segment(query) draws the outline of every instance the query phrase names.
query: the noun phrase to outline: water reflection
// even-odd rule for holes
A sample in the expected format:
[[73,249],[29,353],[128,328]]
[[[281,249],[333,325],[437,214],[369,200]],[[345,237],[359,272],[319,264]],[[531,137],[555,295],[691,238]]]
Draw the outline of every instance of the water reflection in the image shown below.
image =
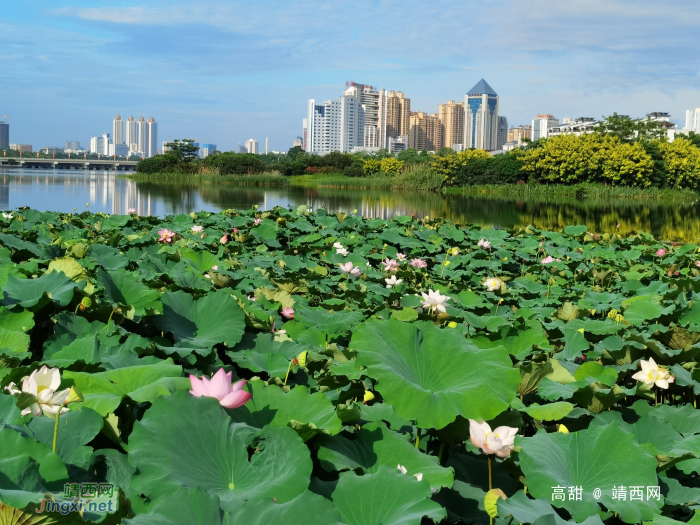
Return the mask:
[[8,168],[0,170],[0,209],[10,209],[26,205],[36,209],[64,211],[83,210],[88,202],[90,210],[124,215],[129,208],[135,208],[139,214],[161,216],[203,210],[216,211],[233,208],[244,209],[257,204],[262,210],[278,206],[296,206],[305,204],[314,209],[325,207],[328,211],[358,212],[367,217],[390,218],[394,215],[441,216],[459,223],[473,223],[504,228],[532,224],[538,228],[557,229],[570,224],[585,224],[593,231],[615,233],[618,222],[622,234],[638,231],[649,232],[662,239],[692,242],[700,241],[699,202],[666,202],[630,200],[564,199],[532,199],[524,200],[425,193],[335,189],[242,187],[224,184],[176,185],[137,183],[117,176],[117,172],[70,172]]

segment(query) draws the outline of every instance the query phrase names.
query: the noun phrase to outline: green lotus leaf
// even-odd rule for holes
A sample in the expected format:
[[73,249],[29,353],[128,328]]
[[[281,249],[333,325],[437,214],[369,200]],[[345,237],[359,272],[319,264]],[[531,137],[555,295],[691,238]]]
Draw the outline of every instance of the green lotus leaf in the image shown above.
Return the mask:
[[261,333],[255,334],[246,333],[233,350],[226,353],[237,365],[255,372],[266,372],[272,377],[285,378],[291,360],[299,355],[307,346],[297,344],[284,334]]
[[0,500],[4,503],[19,508],[25,507],[29,502],[38,502],[47,491],[61,491],[64,483],[68,481],[68,473],[65,465],[59,456],[44,444],[36,441],[30,437],[24,437],[21,433],[9,428],[1,428],[0,433]]
[[90,259],[97,261],[98,264],[107,270],[116,270],[124,268],[129,264],[129,260],[127,256],[119,252],[121,251],[103,244],[93,244],[90,253]]
[[215,496],[211,496],[201,489],[195,488],[180,488],[175,492],[155,502],[147,512],[140,514],[133,518],[123,520],[124,525],[179,525],[184,523],[193,524],[222,525],[222,512],[219,505],[219,499]]
[[700,433],[700,412],[687,403],[686,405],[678,406],[661,405],[653,407],[648,407],[647,413],[651,416],[667,422],[680,433],[684,435]]
[[362,312],[354,312],[345,310],[338,312],[321,308],[311,308],[298,305],[295,309],[295,319],[304,325],[311,328],[315,328],[326,334],[333,334],[339,332],[350,330],[364,318]]
[[75,372],[67,370],[62,373],[63,380],[70,384],[72,383],[84,395],[84,401],[80,403],[80,406],[90,408],[104,417],[115,410],[119,405],[124,395],[123,391],[118,387],[109,381],[106,377],[83,372]]
[[564,233],[574,237],[578,237],[586,233],[587,229],[587,225],[576,225],[578,226],[569,225],[564,228]]
[[247,525],[267,525],[277,523],[287,525],[344,525],[339,512],[332,502],[324,497],[307,490],[297,497],[285,503],[280,503],[270,499],[266,499],[252,503],[244,504],[236,514],[237,523],[243,523]]
[[[523,491],[519,491],[504,501],[498,501],[498,507],[499,517],[504,517],[511,516],[513,520],[519,523],[533,523],[552,525],[563,525],[576,522],[567,521],[561,518],[548,500],[542,499],[529,499]],[[602,525],[603,523],[598,515],[589,517],[580,525]],[[552,518],[546,521],[541,518],[550,517]]]
[[359,468],[368,473],[374,473],[383,465],[394,467],[400,464],[407,469],[407,474],[423,473],[423,479],[427,480],[432,488],[438,490],[442,487],[451,487],[454,480],[454,473],[452,469],[440,466],[438,458],[422,452],[411,443],[408,436],[389,430],[383,422],[366,424],[358,431],[353,440],[340,434],[332,437],[322,436],[318,441],[319,448],[318,457],[322,467],[328,471],[349,469],[354,470]]
[[262,428],[268,424],[278,426],[289,426],[297,431],[302,439],[306,441],[319,433],[331,435],[339,433],[342,423],[336,413],[331,401],[325,396],[318,392],[311,394],[305,386],[296,386],[286,393],[279,387],[275,385],[265,386],[264,381],[252,381],[247,384],[247,388],[253,396],[251,400],[242,407],[230,410],[230,414],[233,421],[245,423],[256,428]]
[[33,243],[25,241],[12,235],[0,233],[0,241],[3,245],[13,249],[19,252],[25,251],[37,257],[43,257],[43,249],[39,246]]
[[19,312],[14,312],[3,307],[0,307],[0,328],[14,332],[27,332],[33,328],[35,324],[34,319],[34,314],[28,310],[23,310]]
[[[268,426],[258,433],[244,425],[235,425],[224,412],[216,399],[206,397],[196,398],[185,392],[178,392],[170,396],[158,398],[140,421],[136,423],[129,439],[129,462],[141,472],[133,480],[135,488],[155,500],[172,493],[180,487],[203,489],[210,495],[219,497],[221,507],[235,516],[237,511],[245,501],[252,502],[267,498],[276,498],[279,503],[290,501],[305,491],[309,484],[312,465],[308,449],[294,431],[287,427]],[[254,452],[249,459],[248,446]]]
[[[530,493],[536,498],[544,498],[557,507],[565,508],[579,522],[599,513],[601,504],[611,511],[618,513],[621,520],[627,523],[637,523],[642,520],[648,520],[659,514],[663,501],[650,500],[636,501],[613,499],[613,487],[657,486],[656,458],[643,448],[635,446],[635,436],[620,429],[617,422],[608,425],[568,434],[540,432],[531,438],[516,438],[516,445],[521,445],[520,464]],[[553,487],[582,487],[582,501],[565,499],[552,501]],[[597,501],[592,494],[597,487],[601,490],[601,497]]]
[[557,402],[543,405],[535,403],[523,408],[522,410],[535,419],[546,421],[557,421],[567,416],[574,408],[573,404],[566,402]]
[[340,512],[343,521],[349,525],[374,525],[381,524],[404,525],[419,525],[423,517],[428,517],[438,522],[446,516],[445,510],[438,504],[430,500],[431,493],[427,480],[419,481],[410,474],[403,474],[395,467],[383,465],[375,473],[358,476],[353,472],[341,473],[339,481],[332,495],[333,502]]
[[638,326],[647,321],[658,318],[665,310],[662,305],[646,300],[639,300],[630,304],[630,306],[624,312],[624,319],[634,326]]
[[[86,446],[100,431],[103,425],[103,418],[96,412],[83,406],[77,410],[68,412],[60,417],[56,452],[69,468],[73,466],[84,469],[88,467],[93,451],[92,447]],[[27,425],[36,440],[42,442],[48,447],[52,448],[55,425],[55,420],[47,417],[35,417]]]
[[11,331],[4,328],[0,327],[0,355],[7,355],[11,357],[24,357],[23,354],[27,354],[30,344],[30,336],[20,331]]
[[[117,270],[108,272],[99,268],[97,272],[98,277],[104,288],[105,297],[114,306],[120,305],[133,307],[136,318],[146,314],[146,310],[160,310],[160,294],[157,290],[153,290],[144,284],[137,281],[132,273],[122,270]],[[133,319],[133,314],[128,318]]]
[[57,271],[45,274],[36,279],[18,279],[13,275],[9,275],[7,285],[3,288],[4,296],[2,304],[6,306],[20,305],[25,308],[29,308],[39,305],[39,307],[52,301],[64,307],[71,302],[75,288],[81,289],[85,288],[86,282],[82,281],[75,283],[62,272]]
[[222,261],[218,257],[207,251],[185,251],[181,253],[184,261],[185,260],[190,264],[198,271],[202,273],[209,272],[215,265],[221,269],[224,269]]
[[153,317],[155,324],[165,332],[172,333],[176,343],[185,343],[197,347],[210,347],[216,344],[222,343],[231,348],[241,340],[245,327],[245,314],[236,301],[224,290],[211,292],[197,300],[191,295],[182,291],[162,295],[163,315]]
[[84,267],[75,259],[71,257],[62,257],[54,259],[50,263],[46,273],[50,273],[56,271],[62,272],[74,282],[78,282],[82,280],[87,280],[87,273]]
[[480,349],[456,330],[438,328],[431,322],[418,322],[409,324],[396,320],[383,321],[368,320],[354,330],[350,347],[358,352],[356,366],[367,366],[367,375],[377,381],[376,388],[398,415],[417,421],[419,427],[440,429],[455,420],[457,414],[469,419],[490,420],[506,409],[515,396],[520,382],[520,374],[512,365],[505,347]]

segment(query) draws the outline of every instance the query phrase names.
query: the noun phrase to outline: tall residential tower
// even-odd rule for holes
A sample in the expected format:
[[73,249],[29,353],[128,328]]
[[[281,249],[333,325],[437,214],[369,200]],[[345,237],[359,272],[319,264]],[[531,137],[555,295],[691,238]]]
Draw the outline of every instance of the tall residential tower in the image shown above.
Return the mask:
[[138,146],[138,152],[142,153],[143,155],[147,155],[148,149],[148,126],[146,121],[142,115],[137,122]]
[[135,120],[133,116],[130,116],[126,122],[126,134],[125,141],[130,150],[134,151],[138,151],[138,134],[137,125]]
[[147,123],[148,134],[147,149],[145,152],[148,157],[152,157],[158,154],[158,150],[157,145],[157,124],[156,120],[151,116]]
[[448,101],[447,104],[439,104],[438,116],[442,126],[443,138],[443,147],[453,148],[454,145],[463,145],[464,135],[464,103],[455,103],[455,101]]
[[465,95],[465,115],[464,148],[468,149],[472,148],[490,151],[497,149],[499,98],[497,94],[483,78]]
[[117,115],[113,121],[112,141],[114,145],[119,145],[124,144],[124,122],[121,116]]
[[364,119],[363,142],[360,146],[385,148],[387,135],[387,95],[385,90],[381,89],[377,89],[372,86],[350,82],[346,82],[347,88],[344,93],[345,96],[352,96],[358,98],[364,109],[365,114]]
[[408,136],[410,127],[410,118],[411,114],[410,103],[410,99],[405,98],[404,93],[400,91],[398,92],[390,91],[387,96],[387,102],[386,133],[387,139],[402,136]]

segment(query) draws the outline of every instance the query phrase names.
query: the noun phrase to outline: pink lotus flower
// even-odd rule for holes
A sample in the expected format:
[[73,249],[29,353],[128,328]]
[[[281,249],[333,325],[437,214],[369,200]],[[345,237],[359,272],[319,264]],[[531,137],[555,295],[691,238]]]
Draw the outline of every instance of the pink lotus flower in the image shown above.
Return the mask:
[[212,397],[217,399],[222,407],[227,408],[237,408],[246,404],[253,396],[244,389],[247,380],[238,381],[236,384],[231,384],[231,380],[232,372],[225,373],[221,367],[211,379],[204,377],[200,379],[193,375],[189,375],[192,388],[189,392],[196,397]]
[[358,278],[361,274],[361,270],[358,266],[354,266],[352,262],[348,262],[344,264],[338,263],[341,270],[345,273],[351,275]]
[[220,242],[222,244],[226,244],[228,241],[228,234],[225,234],[221,237]]
[[666,250],[662,248],[661,248],[657,250],[656,255],[656,256],[661,257],[662,257],[666,254]]
[[216,265],[215,265],[211,267],[211,270],[217,271],[218,270],[218,266]]
[[261,221],[262,223],[262,219],[258,218],[256,220],[255,218],[254,225],[258,225]]
[[479,247],[481,247],[485,249],[489,249],[491,247],[491,243],[483,238],[477,243]]
[[284,307],[280,312],[280,314],[284,317],[288,319],[294,319],[294,310],[290,307]]
[[479,448],[486,454],[495,454],[500,457],[508,457],[513,449],[514,443],[514,439],[517,433],[518,428],[504,426],[498,427],[492,431],[489,425],[481,420],[477,421],[469,419],[470,427],[470,439],[475,446]]
[[700,260],[699,260],[695,262],[696,267],[700,267]]
[[233,233],[236,234],[240,231],[238,229],[234,227],[233,229]]
[[174,235],[174,232],[173,232],[165,228],[157,232],[160,236],[161,237],[157,240],[160,242],[165,242],[169,243],[171,242]]
[[138,211],[134,208],[128,208],[127,213],[130,214],[136,214],[137,212]]
[[427,262],[423,260],[418,258],[415,258],[410,261],[411,266],[421,269],[427,267]]
[[617,223],[616,228],[620,228],[621,224],[622,223]]
[[399,268],[399,264],[396,260],[390,259],[387,256],[386,260],[381,262],[381,263],[384,267],[384,271],[392,272],[395,271]]
[[551,263],[554,262],[554,258],[551,256],[547,256],[547,257],[541,260],[541,264],[546,265]]

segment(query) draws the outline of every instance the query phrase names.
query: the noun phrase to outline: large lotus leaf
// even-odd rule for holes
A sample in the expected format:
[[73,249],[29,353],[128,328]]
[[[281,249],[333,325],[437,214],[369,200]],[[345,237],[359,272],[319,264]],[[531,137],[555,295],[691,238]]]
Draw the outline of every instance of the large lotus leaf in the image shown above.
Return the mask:
[[87,280],[87,273],[85,269],[76,259],[69,257],[54,258],[50,263],[46,273],[50,273],[56,271],[62,272],[68,277],[75,282],[78,282],[82,280]]
[[0,327],[0,355],[8,355],[11,357],[18,357],[23,358],[28,351],[30,343],[30,336],[20,331],[11,331]]
[[399,463],[406,468],[408,474],[422,473],[433,489],[452,486],[454,479],[454,469],[441,467],[438,458],[424,453],[411,444],[408,436],[389,430],[383,422],[366,424],[356,434],[354,439],[349,439],[342,434],[331,437],[323,436],[318,440],[319,448],[318,457],[323,468],[329,471],[361,468],[368,473],[375,473],[381,465],[396,467]]
[[[563,525],[571,522],[561,518],[548,500],[540,499],[529,499],[522,490],[518,492],[504,501],[498,501],[497,505],[499,517],[511,516],[516,523],[534,523],[544,516],[552,516],[552,525]],[[584,521],[582,525],[602,525],[603,523],[598,515],[590,517]]]
[[[56,452],[68,467],[73,465],[79,468],[87,468],[93,451],[91,447],[85,446],[101,431],[103,424],[103,419],[97,412],[82,406],[79,410],[70,411],[60,417]],[[42,442],[48,447],[52,447],[56,420],[45,417],[35,417],[27,425],[36,440]]]
[[3,289],[4,297],[2,304],[9,306],[19,305],[25,308],[32,308],[41,302],[41,305],[53,301],[64,307],[71,302],[75,288],[84,289],[86,281],[74,282],[62,272],[55,272],[47,273],[36,279],[19,279],[12,275],[8,276],[8,282]]
[[24,437],[20,432],[4,427],[0,432],[0,500],[7,504],[20,508],[25,506],[30,502],[38,502],[46,490],[62,490],[63,484],[68,481],[68,473],[65,465],[58,455],[53,452],[44,444],[36,441],[30,437]]
[[138,402],[152,402],[161,396],[166,396],[178,390],[187,390],[191,387],[189,379],[182,377],[182,366],[173,364],[171,358],[156,364],[137,366],[129,366],[94,374],[81,372],[65,371],[63,375],[64,379],[71,380],[84,396],[84,401],[79,406],[85,406],[105,416],[116,409],[125,395]]
[[107,270],[117,270],[125,267],[129,264],[129,260],[127,256],[122,254],[119,250],[103,244],[93,244],[89,255],[90,259],[96,260],[100,266]]
[[573,404],[566,402],[556,402],[543,405],[539,405],[538,403],[534,403],[526,407],[516,407],[517,409],[525,412],[533,418],[538,420],[547,421],[557,421],[568,415],[574,408]]
[[3,307],[0,307],[0,328],[10,331],[19,332],[27,332],[33,328],[35,324],[34,319],[34,315],[31,311],[25,310],[18,312],[14,312]]
[[411,474],[403,474],[395,467],[383,465],[375,473],[359,476],[352,472],[341,473],[339,481],[332,495],[333,502],[340,512],[344,522],[350,525],[419,525],[424,515],[437,522],[446,517],[446,512],[440,505],[430,500],[431,492],[427,480],[419,481]]
[[154,321],[163,331],[172,333],[176,343],[184,342],[196,347],[209,347],[221,343],[231,347],[238,343],[241,339],[245,328],[245,314],[236,301],[224,289],[215,292],[211,292],[196,301],[191,294],[181,291],[162,295],[163,309],[163,315],[154,317]]
[[285,378],[291,360],[299,355],[307,346],[294,343],[286,334],[260,333],[256,334],[246,333],[239,344],[233,350],[225,353],[238,365],[254,372],[266,372],[272,377]]
[[232,420],[245,423],[256,428],[261,428],[268,424],[279,426],[289,426],[295,429],[305,442],[318,433],[333,435],[339,433],[342,423],[336,413],[331,401],[324,395],[318,392],[311,394],[305,386],[296,386],[286,393],[279,387],[275,385],[265,386],[264,381],[250,381],[247,386],[253,397],[245,406],[230,411]]
[[197,270],[202,273],[212,270],[214,266],[220,267],[224,265],[218,257],[207,251],[186,251],[182,253],[183,260],[185,259]]
[[646,300],[636,300],[624,312],[624,319],[634,326],[638,326],[647,321],[658,318],[664,311],[664,307],[659,304]]
[[197,524],[218,525],[222,523],[222,512],[219,506],[219,499],[215,496],[211,496],[202,490],[197,488],[190,489],[180,488],[174,493],[155,502],[148,512],[140,514],[131,519],[126,519],[122,522],[126,525],[166,525]]
[[512,365],[508,352],[504,347],[480,349],[456,330],[438,328],[432,322],[406,323],[396,320],[382,321],[370,320],[358,326],[354,331],[350,347],[358,352],[356,366],[367,366],[367,375],[377,381],[376,389],[381,393],[386,403],[390,404],[398,415],[417,421],[419,427],[440,429],[455,420],[458,414],[465,418],[489,420],[505,410],[515,397],[520,381],[520,373]]
[[[159,398],[145,414],[141,421],[136,423],[129,439],[129,462],[141,472],[134,479],[135,488],[154,499],[172,492],[178,487],[200,488],[220,498],[222,508],[234,514],[245,501],[255,501],[265,498],[276,498],[279,503],[287,502],[304,492],[309,484],[312,465],[308,448],[291,428],[269,426],[256,434],[247,426],[233,424],[216,399],[206,397],[196,398],[185,392],[177,392],[171,396]],[[249,459],[248,445],[255,451]]]
[[[678,406],[661,405],[653,407],[648,407],[646,412],[649,415],[667,422],[680,433],[684,435],[700,433],[700,412],[687,403],[686,405]],[[641,415],[644,415],[639,411],[637,412]]]
[[363,319],[363,313],[345,310],[337,312],[320,308],[311,308],[302,306],[298,306],[295,310],[295,319],[305,326],[312,328],[316,328],[326,334],[333,334],[339,332],[350,330]]
[[43,253],[43,249],[39,246],[33,243],[25,241],[13,235],[5,234],[0,234],[0,242],[4,245],[18,251],[26,251],[37,257],[42,257]]
[[[617,422],[568,434],[541,432],[530,438],[516,438],[516,444],[522,447],[519,457],[526,484],[533,497],[552,500],[553,487],[582,487],[582,501],[565,499],[552,501],[552,505],[565,508],[579,522],[600,512],[599,502],[609,510],[618,513],[620,518],[627,523],[637,523],[642,520],[649,520],[658,514],[663,502],[654,500],[634,501],[613,499],[613,487],[658,486],[656,473],[657,461],[647,450],[636,445],[634,436],[620,429]],[[603,491],[600,499],[596,500],[593,495],[595,488]]]
[[640,417],[635,423],[628,423],[624,421],[620,412],[609,411],[601,413],[591,421],[589,428],[593,428],[606,425],[616,421],[621,429],[634,435],[636,442],[640,445],[647,445],[645,448],[653,455],[670,454],[676,449],[684,449],[683,437],[668,423],[648,415]]
[[285,503],[280,503],[270,499],[244,504],[236,514],[237,523],[248,525],[269,525],[273,524],[294,525],[342,525],[340,513],[333,503],[324,497],[307,490],[294,499]]
[[[160,294],[157,290],[153,290],[144,284],[138,281],[132,273],[123,270],[119,270],[107,272],[99,268],[97,274],[104,288],[104,294],[108,301],[114,306],[120,305],[133,307],[136,316],[142,316],[146,314],[146,310],[155,310],[159,309],[160,304],[159,300]],[[130,318],[135,317],[131,314]]]

